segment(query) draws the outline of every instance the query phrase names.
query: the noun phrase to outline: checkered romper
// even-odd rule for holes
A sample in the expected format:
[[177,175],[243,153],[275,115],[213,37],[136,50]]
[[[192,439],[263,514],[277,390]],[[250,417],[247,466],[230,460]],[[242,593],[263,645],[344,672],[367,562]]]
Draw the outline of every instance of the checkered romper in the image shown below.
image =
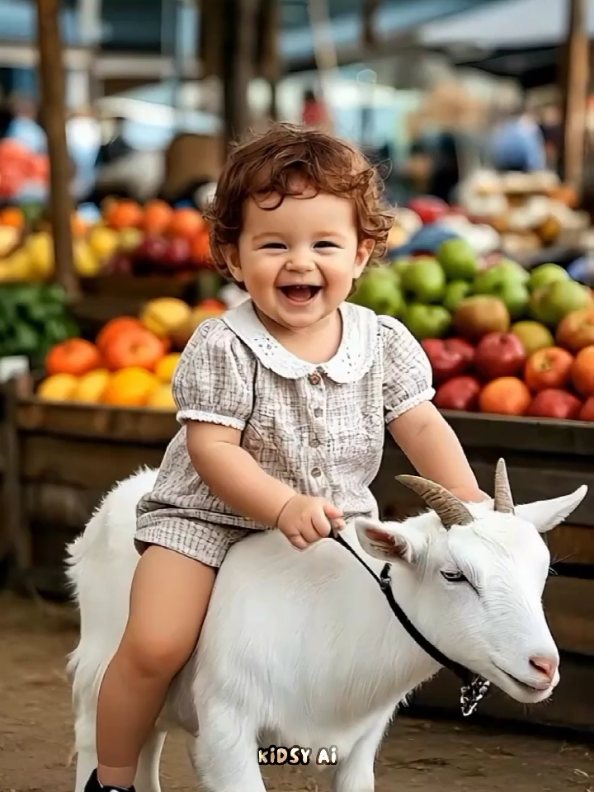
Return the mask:
[[173,389],[181,428],[166,450],[153,491],[141,499],[137,511],[136,546],[140,552],[148,543],[163,546],[218,568],[230,546],[251,531],[268,529],[230,510],[197,475],[187,452],[185,424],[189,421],[203,421],[233,427],[242,431],[242,445],[265,471],[305,495],[326,497],[342,510],[347,520],[357,516],[377,516],[377,505],[369,489],[381,463],[386,424],[413,407],[433,397],[430,366],[423,349],[404,326],[396,320],[349,303],[342,304],[343,336],[337,354],[322,366],[305,362],[288,351],[266,331],[256,315],[250,299],[221,317],[202,322],[185,348],[174,376]]

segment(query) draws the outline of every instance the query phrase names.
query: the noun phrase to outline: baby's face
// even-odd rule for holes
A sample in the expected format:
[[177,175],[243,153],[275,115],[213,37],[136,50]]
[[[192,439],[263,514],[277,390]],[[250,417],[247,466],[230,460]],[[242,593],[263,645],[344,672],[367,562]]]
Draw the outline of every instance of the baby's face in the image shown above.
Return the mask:
[[259,310],[275,323],[288,329],[302,330],[321,321],[330,314],[348,297],[353,281],[362,274],[369,257],[369,245],[361,245],[358,240],[353,204],[347,199],[306,189],[299,195],[286,197],[277,209],[266,208],[278,204],[278,196],[272,196],[259,203],[250,199],[245,206],[243,227],[236,255],[230,265],[233,276],[243,283]]

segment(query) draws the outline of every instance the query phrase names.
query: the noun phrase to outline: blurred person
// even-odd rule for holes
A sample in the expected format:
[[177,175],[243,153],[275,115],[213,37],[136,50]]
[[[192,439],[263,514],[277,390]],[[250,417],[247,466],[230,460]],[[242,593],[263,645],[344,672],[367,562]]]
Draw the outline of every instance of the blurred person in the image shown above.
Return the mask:
[[8,101],[12,119],[6,131],[6,137],[17,140],[34,153],[43,154],[47,152],[47,140],[46,135],[39,121],[37,104],[31,97],[17,94],[10,96]]
[[12,110],[3,93],[0,90],[0,141],[5,137],[14,117]]
[[548,166],[554,171],[558,171],[559,165],[559,160],[562,144],[563,133],[561,107],[557,104],[550,104],[542,108],[540,116],[540,127],[544,140],[547,162]]
[[125,140],[124,130],[128,119],[121,116],[116,116],[111,119],[107,120],[110,128],[108,134],[104,137],[99,149],[96,161],[96,166],[100,167],[111,164],[127,156],[136,150]]
[[303,96],[302,123],[307,126],[322,128],[329,132],[330,120],[326,105],[322,98],[318,97],[313,89],[306,89]]
[[66,125],[66,132],[68,149],[76,170],[76,174],[73,187],[75,197],[80,198],[85,195],[93,188],[96,178],[96,163],[101,141],[99,123],[90,109],[80,109],[71,113]]
[[494,168],[499,171],[517,171],[526,173],[545,170],[547,166],[547,161],[544,137],[535,117],[524,104],[517,105],[507,112],[503,119],[496,127],[490,141],[490,155]]

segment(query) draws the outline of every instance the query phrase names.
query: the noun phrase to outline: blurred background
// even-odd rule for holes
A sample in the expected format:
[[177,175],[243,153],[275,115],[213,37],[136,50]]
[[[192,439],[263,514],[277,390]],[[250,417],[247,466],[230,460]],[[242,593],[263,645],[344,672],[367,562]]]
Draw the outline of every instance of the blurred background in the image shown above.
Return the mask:
[[[141,0],[72,0],[50,3],[42,13],[30,0],[0,0],[0,88],[3,96],[0,134],[41,155],[48,150],[41,111],[43,75],[38,72],[39,13],[56,14],[61,40],[62,75],[45,77],[63,82],[67,144],[73,170],[70,188],[76,201],[98,198],[93,190],[110,176],[115,187],[118,171],[129,192],[143,201],[164,189],[174,200],[186,187],[170,157],[180,136],[190,134],[197,153],[186,181],[215,178],[225,150],[216,143],[273,119],[326,124],[390,164],[387,181],[394,198],[403,201],[413,192],[429,192],[447,200],[453,188],[479,165],[505,169],[515,164],[530,171],[548,167],[574,180],[590,131],[587,65],[590,32],[594,26],[594,5],[588,0],[472,0]],[[47,171],[40,162],[24,184],[15,168],[2,171],[1,197],[25,201],[43,197]],[[529,119],[527,150],[501,153],[498,139]],[[130,155],[143,155],[143,170],[130,184]],[[60,72],[53,57],[46,68]],[[49,104],[47,114],[61,112]]]

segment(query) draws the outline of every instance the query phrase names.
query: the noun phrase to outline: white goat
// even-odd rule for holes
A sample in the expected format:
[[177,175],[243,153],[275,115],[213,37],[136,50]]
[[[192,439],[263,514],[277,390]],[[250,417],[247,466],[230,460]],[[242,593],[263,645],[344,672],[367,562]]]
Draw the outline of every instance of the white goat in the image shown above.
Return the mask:
[[[357,558],[333,539],[322,540],[303,553],[295,550],[278,530],[255,533],[234,546],[221,567],[196,652],[175,680],[155,729],[143,749],[136,780],[137,792],[160,792],[159,760],[167,729],[179,726],[187,732],[191,760],[209,792],[265,792],[257,750],[274,744],[312,748],[311,765],[320,748],[336,746],[338,758],[333,779],[335,792],[373,792],[375,754],[397,706],[412,691],[440,668],[413,640],[393,614],[379,586]],[[545,701],[559,681],[557,650],[540,604],[551,558],[540,535],[564,520],[585,498],[586,486],[560,498],[513,507],[503,461],[497,468],[494,501],[464,505],[437,485],[416,477],[399,477],[434,509],[399,524],[358,519],[341,534],[375,573],[391,561],[393,595],[417,629],[448,657],[485,678],[522,703]],[[120,483],[108,494],[82,534],[69,546],[68,575],[81,612],[80,642],[70,658],[76,725],[77,772],[75,792],[80,792],[96,763],[95,736],[96,699],[101,679],[125,629],[131,581],[138,558],[133,545],[136,503],[154,484],[156,471],[145,470]]]

